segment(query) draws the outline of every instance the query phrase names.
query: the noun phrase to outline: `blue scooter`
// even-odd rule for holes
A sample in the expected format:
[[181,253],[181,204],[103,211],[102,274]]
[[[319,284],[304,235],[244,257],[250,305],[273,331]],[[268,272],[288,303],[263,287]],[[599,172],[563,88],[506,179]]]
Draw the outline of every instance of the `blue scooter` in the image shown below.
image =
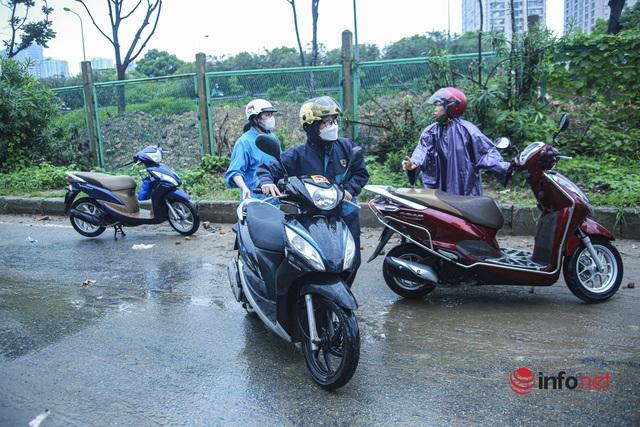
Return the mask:
[[[86,237],[95,237],[103,233],[107,227],[113,226],[115,240],[120,232],[125,237],[122,226],[134,226],[146,224],[158,224],[168,220],[173,229],[183,235],[190,235],[197,231],[200,221],[197,207],[187,193],[178,188],[181,183],[179,176],[170,168],[162,163],[163,151],[160,146],[149,146],[135,154],[133,160],[122,166],[143,164],[150,175],[144,179],[140,195],[136,197],[136,184],[130,176],[115,176],[102,173],[84,172],[67,172],[68,191],[65,197],[65,213],[69,214],[71,224],[78,233]],[[141,209],[138,202],[150,196],[151,202],[151,210]],[[82,192],[82,197],[76,197]]]

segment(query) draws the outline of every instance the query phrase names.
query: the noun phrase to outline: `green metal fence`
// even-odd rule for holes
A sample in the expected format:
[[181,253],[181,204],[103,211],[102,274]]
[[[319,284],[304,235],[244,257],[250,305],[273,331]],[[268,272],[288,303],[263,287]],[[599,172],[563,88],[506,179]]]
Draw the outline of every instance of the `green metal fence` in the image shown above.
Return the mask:
[[[148,145],[161,143],[168,152],[165,159],[173,167],[182,168],[198,166],[202,155],[206,153],[225,155],[229,154],[245,123],[244,108],[247,102],[254,98],[266,98],[278,108],[276,133],[288,146],[304,141],[304,136],[297,117],[300,103],[313,96],[330,95],[343,102],[345,94],[343,90],[343,65],[233,71],[183,74],[165,77],[94,83],[91,87],[93,102],[89,109],[85,104],[82,86],[54,89],[66,107],[61,119],[76,127],[79,140],[86,146],[89,119],[90,111],[95,110],[97,148],[96,153],[99,165],[110,170],[129,161],[133,153]],[[395,120],[385,113],[409,101],[413,110],[423,109],[429,96],[438,85],[451,84],[477,74],[477,54],[468,54],[445,57],[404,59],[362,62],[353,67],[353,93],[345,95],[351,97],[354,107],[352,124],[354,138],[365,145],[373,144],[385,133],[385,127],[379,124]],[[495,62],[494,53],[484,53],[483,58],[483,70],[489,70]],[[201,98],[207,107],[200,112],[199,104]],[[160,139],[164,132],[167,139]]]
[[61,127],[66,130],[69,149],[84,155],[89,159],[89,139],[87,131],[87,113],[82,86],[72,86],[52,89],[52,91],[60,101],[60,115],[55,119]]
[[[477,54],[464,54],[445,57],[425,57],[361,62],[357,67],[358,84],[355,91],[356,121],[354,136],[357,141],[364,144],[373,143],[381,136],[385,129],[395,125],[400,118],[390,115],[390,111],[410,111],[415,114],[419,114],[421,109],[429,108],[426,103],[431,94],[440,87],[458,85],[462,79],[477,78],[477,70],[478,59]],[[490,69],[495,62],[495,54],[486,51],[483,55],[482,67],[484,72]],[[410,101],[408,106],[403,104]]]
[[[98,133],[98,148],[101,165],[109,170],[129,161],[134,153],[146,146],[160,143],[167,153],[164,160],[173,167],[192,167],[198,164],[203,153],[200,141],[197,111],[198,103],[194,74],[187,74],[149,79],[135,79],[116,82],[104,82],[94,84],[94,96]],[[124,105],[124,111],[120,111],[119,105]]]

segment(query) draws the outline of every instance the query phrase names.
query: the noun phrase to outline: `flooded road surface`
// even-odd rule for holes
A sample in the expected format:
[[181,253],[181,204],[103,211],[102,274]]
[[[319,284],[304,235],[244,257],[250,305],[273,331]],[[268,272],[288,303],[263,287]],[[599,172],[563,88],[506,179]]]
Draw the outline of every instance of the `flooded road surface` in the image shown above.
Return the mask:
[[[572,295],[563,282],[548,288],[508,287],[458,286],[438,289],[421,301],[401,300],[385,286],[381,273],[382,258],[362,267],[353,289],[360,306],[357,315],[362,337],[360,364],[349,385],[329,394],[313,384],[307,372],[300,349],[269,332],[258,319],[248,317],[231,295],[225,266],[233,256],[230,225],[214,225],[187,239],[172,232],[168,226],[128,229],[126,238],[114,242],[110,229],[95,240],[81,237],[61,218],[38,222],[35,218],[0,216],[0,426],[24,425],[49,409],[43,426],[104,425],[216,425],[313,424],[364,425],[403,424],[454,425],[485,424],[640,425],[640,290],[625,286],[640,279],[640,242],[617,241],[625,263],[623,286],[615,297],[604,304],[586,305]],[[567,388],[555,389],[537,389],[538,378],[558,374],[608,389],[587,391]],[[524,396],[512,392],[508,375],[520,367],[532,370],[536,387]],[[365,260],[376,245],[378,230],[364,230],[363,243]],[[507,245],[524,248],[526,238],[512,237],[505,239]],[[154,245],[146,249],[134,249],[134,245]]]

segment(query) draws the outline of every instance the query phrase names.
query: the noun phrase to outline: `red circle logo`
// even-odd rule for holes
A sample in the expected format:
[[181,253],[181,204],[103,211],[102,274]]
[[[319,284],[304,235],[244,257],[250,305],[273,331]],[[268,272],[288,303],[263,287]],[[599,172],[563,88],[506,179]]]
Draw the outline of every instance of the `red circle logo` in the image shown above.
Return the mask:
[[520,395],[528,394],[534,386],[535,380],[533,373],[530,369],[526,368],[518,368],[518,369],[510,373],[509,377],[511,389],[516,393]]

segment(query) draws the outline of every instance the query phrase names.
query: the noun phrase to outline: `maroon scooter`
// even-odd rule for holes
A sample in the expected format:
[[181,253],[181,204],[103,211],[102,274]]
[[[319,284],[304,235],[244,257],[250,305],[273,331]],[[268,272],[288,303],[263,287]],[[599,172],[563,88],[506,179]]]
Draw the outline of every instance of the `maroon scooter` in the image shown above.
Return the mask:
[[[572,181],[552,170],[559,159],[569,159],[551,145],[541,142],[533,142],[513,159],[509,174],[520,172],[529,184],[541,210],[532,251],[499,247],[495,234],[503,227],[504,218],[495,201],[489,197],[461,196],[431,189],[398,188],[380,185],[367,185],[365,189],[377,195],[368,204],[384,228],[370,261],[379,255],[393,234],[398,233],[402,243],[387,252],[383,265],[384,279],[391,290],[404,297],[419,298],[431,292],[437,285],[470,282],[489,285],[549,286],[557,281],[562,269],[565,281],[574,295],[588,303],[602,302],[610,298],[617,292],[623,278],[623,264],[619,251],[610,243],[615,238],[607,229],[592,219],[593,209],[586,195]],[[569,125],[568,114],[563,114],[553,140]],[[496,147],[503,148],[509,145],[508,139],[502,137]],[[411,186],[415,184],[415,171],[413,171]]]

